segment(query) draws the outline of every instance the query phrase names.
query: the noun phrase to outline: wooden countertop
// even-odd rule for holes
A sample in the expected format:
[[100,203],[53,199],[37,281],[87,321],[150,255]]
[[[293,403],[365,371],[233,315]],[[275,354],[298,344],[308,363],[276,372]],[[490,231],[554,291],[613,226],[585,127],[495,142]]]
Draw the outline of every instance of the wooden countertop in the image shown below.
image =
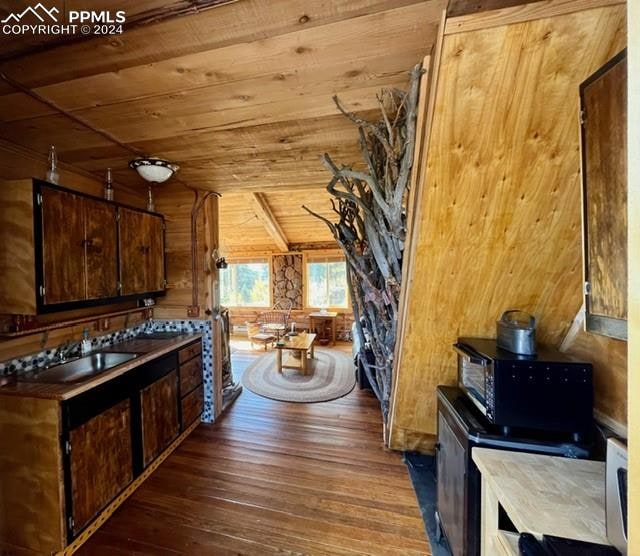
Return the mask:
[[539,537],[545,534],[608,545],[605,524],[605,462],[573,459],[483,448],[472,448],[472,458],[515,526],[521,532],[529,532]]
[[132,369],[137,367],[158,357],[187,345],[197,339],[201,338],[202,334],[183,334],[174,338],[166,339],[152,339],[140,338],[125,341],[97,351],[112,352],[137,353],[138,357],[84,381],[75,383],[56,383],[20,382],[19,378],[16,384],[0,387],[0,395],[15,396],[61,400],[69,399],[124,374]]

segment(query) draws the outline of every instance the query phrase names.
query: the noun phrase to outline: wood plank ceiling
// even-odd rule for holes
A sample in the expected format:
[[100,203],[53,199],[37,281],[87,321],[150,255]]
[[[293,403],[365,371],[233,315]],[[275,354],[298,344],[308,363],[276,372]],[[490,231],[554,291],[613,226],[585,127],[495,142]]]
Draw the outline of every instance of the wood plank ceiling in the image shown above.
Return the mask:
[[[355,128],[337,113],[331,98],[335,93],[353,110],[375,118],[377,92],[384,87],[407,87],[409,69],[431,49],[445,0],[334,0],[330,2],[238,0],[227,4],[212,0],[199,2],[146,0],[134,3],[111,0],[63,0],[45,3],[62,9],[126,9],[128,21],[124,34],[62,43],[27,39],[0,42],[0,72],[8,78],[0,82],[0,137],[39,153],[55,143],[61,160],[101,177],[107,167],[113,168],[116,184],[144,188],[146,184],[126,165],[136,152],[165,157],[181,165],[180,180],[191,187],[244,196],[248,218],[257,192],[274,214],[282,216],[281,228],[288,242],[309,241],[309,231],[318,230],[317,242],[329,239],[328,233],[299,207],[304,201],[326,211],[330,209],[324,187],[329,179],[318,158],[325,151],[344,164],[359,161]],[[23,0],[3,2],[0,17],[31,4]],[[236,221],[224,209],[239,204],[232,199],[221,203],[221,226]],[[257,241],[275,246],[265,226]],[[31,91],[46,102],[32,98]]]

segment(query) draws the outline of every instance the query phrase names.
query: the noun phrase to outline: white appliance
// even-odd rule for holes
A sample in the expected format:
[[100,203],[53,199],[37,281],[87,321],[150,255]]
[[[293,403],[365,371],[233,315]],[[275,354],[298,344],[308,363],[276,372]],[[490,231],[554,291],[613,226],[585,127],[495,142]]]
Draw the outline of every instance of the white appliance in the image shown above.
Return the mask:
[[614,438],[608,438],[607,443],[606,468],[606,524],[608,541],[625,556],[627,556],[627,447],[621,440]]

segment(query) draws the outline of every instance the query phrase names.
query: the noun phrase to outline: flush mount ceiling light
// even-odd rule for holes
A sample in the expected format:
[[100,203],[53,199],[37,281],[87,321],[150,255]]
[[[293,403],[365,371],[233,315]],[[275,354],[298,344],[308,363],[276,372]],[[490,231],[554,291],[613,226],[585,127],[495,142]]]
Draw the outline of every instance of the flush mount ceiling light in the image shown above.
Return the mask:
[[155,207],[152,194],[151,184],[159,184],[165,182],[170,178],[179,170],[179,166],[162,159],[155,157],[140,157],[129,162],[129,166],[137,171],[138,174],[149,183],[148,194],[147,210],[151,211],[155,211]]
[[143,157],[132,160],[129,164],[131,168],[136,170],[141,177],[147,181],[153,183],[162,183],[168,180],[173,174],[179,170],[179,166],[162,159],[155,157]]

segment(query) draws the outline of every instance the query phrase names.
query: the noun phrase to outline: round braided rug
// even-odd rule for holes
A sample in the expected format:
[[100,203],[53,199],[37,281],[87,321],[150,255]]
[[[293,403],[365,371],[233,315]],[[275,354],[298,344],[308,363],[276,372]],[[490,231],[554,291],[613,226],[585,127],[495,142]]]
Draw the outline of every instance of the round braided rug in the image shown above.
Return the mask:
[[[244,372],[242,378],[242,384],[255,394],[268,398],[281,401],[306,403],[327,401],[339,398],[348,394],[355,387],[355,371],[352,359],[348,354],[335,350],[324,349],[315,347],[315,359],[308,359],[307,375],[302,375],[299,369],[284,367],[282,375],[277,372],[275,350],[264,355],[249,366]],[[285,349],[283,353],[283,363],[287,360],[288,353]]]

